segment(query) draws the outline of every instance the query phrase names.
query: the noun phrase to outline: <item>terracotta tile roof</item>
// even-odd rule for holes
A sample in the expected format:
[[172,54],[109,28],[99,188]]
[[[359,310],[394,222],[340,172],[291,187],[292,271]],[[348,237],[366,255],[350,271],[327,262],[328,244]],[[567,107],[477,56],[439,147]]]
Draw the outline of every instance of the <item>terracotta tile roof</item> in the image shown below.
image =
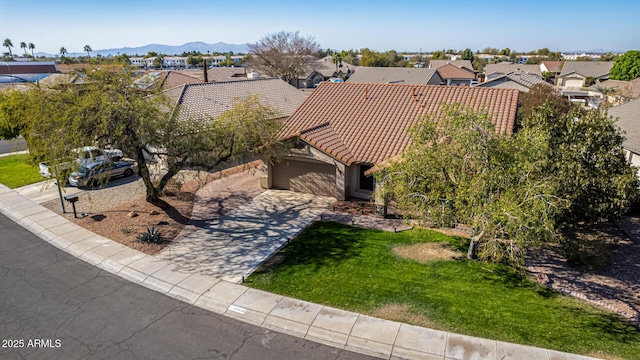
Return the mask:
[[380,67],[360,67],[354,74],[350,76],[347,82],[376,83],[382,84],[389,83],[420,84],[420,85],[431,84],[435,85],[440,84],[442,80],[439,77],[435,69],[419,68]]
[[624,136],[623,147],[637,154],[640,154],[640,100],[636,100],[617,106],[613,107],[608,110],[608,114],[613,117],[619,120],[615,123],[625,132]]
[[475,79],[475,74],[469,71],[455,66],[450,64],[439,67],[436,70],[442,79]]
[[187,118],[202,119],[210,116],[215,118],[232,107],[234,100],[248,97],[256,94],[262,105],[269,106],[277,110],[282,117],[290,116],[310,94],[300,91],[287,83],[277,78],[266,78],[264,79],[196,84],[188,84],[165,92],[165,94],[174,99],[180,107],[179,118]]
[[443,103],[450,104],[456,103],[476,109],[486,111],[491,115],[497,132],[511,134],[513,130],[519,93],[516,89],[501,89],[429,85],[380,84],[354,83],[322,83],[283,125],[281,136],[285,138],[298,137],[334,157],[345,164],[360,163],[376,164],[402,153],[410,143],[410,138],[406,130],[426,116],[432,116],[436,119],[440,115]]

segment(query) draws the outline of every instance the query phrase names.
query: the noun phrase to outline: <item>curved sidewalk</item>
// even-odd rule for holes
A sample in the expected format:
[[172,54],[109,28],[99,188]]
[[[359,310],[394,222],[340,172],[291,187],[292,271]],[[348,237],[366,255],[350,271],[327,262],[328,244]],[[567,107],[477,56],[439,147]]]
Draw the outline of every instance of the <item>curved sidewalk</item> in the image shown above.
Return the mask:
[[592,358],[549,350],[443,332],[376,318],[294,299],[250,288],[190,270],[168,260],[144,254],[86,230],[14,191],[0,184],[0,211],[7,216],[42,239],[71,254],[104,270],[156,291],[208,310],[267,328],[332,346],[388,359],[520,359],[575,360]]

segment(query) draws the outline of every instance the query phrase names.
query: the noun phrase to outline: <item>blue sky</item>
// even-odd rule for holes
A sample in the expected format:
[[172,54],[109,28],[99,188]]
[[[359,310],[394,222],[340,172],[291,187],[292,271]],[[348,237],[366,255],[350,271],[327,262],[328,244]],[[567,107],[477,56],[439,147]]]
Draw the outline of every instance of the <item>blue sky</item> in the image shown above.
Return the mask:
[[36,50],[55,54],[63,46],[70,52],[82,52],[84,45],[90,45],[94,50],[112,48],[144,46],[151,43],[178,45],[193,41],[237,43],[254,42],[266,34],[285,30],[313,36],[323,49],[358,49],[366,47],[379,51],[394,50],[411,52],[470,48],[475,51],[489,46],[524,51],[547,47],[552,50],[607,49],[640,49],[640,0],[604,0],[470,1],[465,0],[451,1],[409,0],[388,1],[370,0],[334,1],[246,0],[238,2],[211,0],[174,1],[158,0],[90,0],[78,1],[0,0],[0,40],[11,39],[18,53],[20,41],[35,43]]

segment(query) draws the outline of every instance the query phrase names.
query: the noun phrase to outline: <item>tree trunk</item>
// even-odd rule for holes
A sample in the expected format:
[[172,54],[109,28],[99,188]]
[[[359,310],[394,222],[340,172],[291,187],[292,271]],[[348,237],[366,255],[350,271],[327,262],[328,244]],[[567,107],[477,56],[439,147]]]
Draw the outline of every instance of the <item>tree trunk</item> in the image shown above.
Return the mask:
[[477,259],[478,257],[478,246],[479,244],[478,239],[476,236],[472,236],[467,255],[467,258],[472,259]]
[[484,228],[478,233],[474,232],[471,237],[471,241],[470,242],[468,251],[467,256],[468,259],[478,259],[478,249],[480,242],[480,241],[483,236],[485,231]]

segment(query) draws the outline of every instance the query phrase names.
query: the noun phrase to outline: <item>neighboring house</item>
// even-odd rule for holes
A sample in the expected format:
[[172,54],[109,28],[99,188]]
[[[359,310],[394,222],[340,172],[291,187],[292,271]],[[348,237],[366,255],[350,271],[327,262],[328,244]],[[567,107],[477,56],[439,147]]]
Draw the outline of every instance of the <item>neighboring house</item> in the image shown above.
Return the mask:
[[259,100],[262,105],[271,107],[279,112],[279,118],[286,118],[292,114],[308,96],[308,93],[300,91],[280,79],[274,78],[267,78],[263,79],[225,82],[217,82],[197,84],[189,84],[165,91],[166,95],[175,100],[179,108],[179,119],[201,119],[214,118],[231,109],[236,100],[246,98],[257,94]]
[[0,83],[9,83],[36,82],[43,79],[52,74],[60,72],[54,62],[0,62]]
[[[608,114],[613,117],[618,119],[617,124],[618,127],[625,132],[623,144],[624,152],[628,163],[633,166],[640,166],[640,100],[633,100],[633,101],[617,106],[612,107],[608,110]],[[637,174],[640,178],[640,173]]]
[[[245,67],[217,67],[207,69],[207,77],[209,82],[220,82],[237,81],[248,80],[248,75]],[[202,75],[202,70],[198,72]]]
[[[217,67],[221,66],[222,62],[226,64],[227,58],[226,56],[222,55],[219,55],[211,57],[206,57],[208,66]],[[242,66],[243,62],[244,56],[240,55],[234,55],[229,57],[233,62],[233,66]]]
[[476,79],[476,73],[462,68],[449,64],[437,68],[436,70],[445,85],[460,86],[470,86],[474,84]]
[[153,68],[153,63],[155,59],[155,57],[150,57],[146,58],[142,57],[132,57],[128,60],[130,60],[131,66],[135,67],[146,68]]
[[486,81],[517,71],[522,71],[522,72],[536,75],[541,76],[541,69],[539,65],[516,64],[505,62],[493,64],[487,64],[484,69],[485,73],[485,77]]
[[551,87],[542,77],[534,74],[531,74],[520,71],[515,71],[504,75],[500,76],[476,85],[477,87],[494,88],[501,88],[516,89],[522,92],[527,92],[535,85],[542,83],[547,84]]
[[369,199],[375,186],[374,178],[365,174],[371,168],[403,153],[410,144],[409,129],[427,116],[439,116],[444,104],[458,104],[486,112],[490,115],[498,133],[511,134],[515,122],[519,91],[511,89],[487,89],[483,88],[423,85],[353,83],[348,82],[343,84],[322,83],[282,126],[281,137],[290,141],[292,145],[290,153],[275,165],[267,161],[267,176],[264,186],[344,199],[352,197]]
[[185,57],[171,56],[166,56],[163,58],[163,62],[162,64],[163,68],[186,68],[186,62],[187,58]]
[[563,66],[560,74],[557,80],[557,85],[568,90],[577,90],[585,86],[585,82],[586,78],[591,77],[595,80],[596,84],[609,78],[609,72],[615,62],[583,61],[566,61]]
[[336,64],[330,61],[330,56],[328,61],[324,58],[317,61],[313,64],[313,68],[309,68],[304,76],[293,80],[289,83],[299,89],[314,88],[322,81],[326,81],[332,78],[348,79],[355,71],[356,67],[352,65],[342,62],[336,68]]
[[387,83],[425,85],[427,84],[434,85],[439,85],[443,83],[443,80],[435,69],[421,68],[378,67],[359,67],[357,71],[346,81],[350,83],[370,83],[383,84]]
[[429,60],[428,68],[433,69],[437,69],[447,65],[451,65],[455,66],[459,68],[463,68],[469,71],[474,72],[473,66],[470,60]]

